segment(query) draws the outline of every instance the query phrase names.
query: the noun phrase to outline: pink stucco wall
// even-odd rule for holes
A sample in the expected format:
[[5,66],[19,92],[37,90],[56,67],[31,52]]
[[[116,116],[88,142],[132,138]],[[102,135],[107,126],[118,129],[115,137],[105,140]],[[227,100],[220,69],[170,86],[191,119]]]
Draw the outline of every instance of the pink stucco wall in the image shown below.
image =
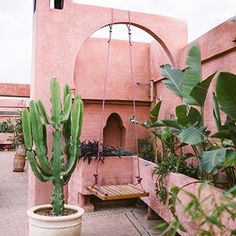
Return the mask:
[[[44,100],[49,111],[49,80],[54,77],[58,78],[62,85],[67,83],[81,93],[85,103],[84,125],[81,139],[97,139],[99,130],[101,107],[102,92],[105,67],[107,40],[90,38],[89,36],[102,27],[111,23],[111,9],[98,7],[75,4],[70,0],[65,0],[64,10],[50,10],[48,0],[39,0],[37,4],[37,10],[34,16],[34,31],[33,80],[31,86],[31,97]],[[161,118],[169,118],[174,112],[175,105],[181,102],[177,97],[166,90],[161,82],[159,67],[162,64],[169,63],[183,68],[187,50],[187,36],[186,23],[172,18],[141,13],[131,12],[131,24],[140,28],[151,34],[157,41],[150,44],[133,42],[133,57],[137,106],[137,120],[147,120],[151,104],[149,80],[154,80],[154,100],[163,99],[163,108],[161,112]],[[107,101],[103,123],[103,129],[110,114],[115,112],[119,115],[126,130],[125,143],[125,149],[134,150],[134,135],[133,127],[127,119],[132,116],[132,91],[130,85],[128,50],[128,43],[118,40],[113,40],[111,47],[111,56],[108,74],[108,86]],[[203,77],[207,76],[217,70],[225,70],[236,72],[235,61],[236,54],[235,50],[236,46],[234,41],[236,23],[231,19],[198,39],[201,47],[203,58]],[[50,202],[51,184],[41,184],[29,171],[29,206]],[[128,23],[128,11],[113,9],[113,23]],[[146,137],[147,131],[139,126],[138,131],[138,138]],[[150,206],[159,207],[153,195],[149,200]],[[211,111],[211,99],[207,100],[206,109]],[[207,113],[206,122],[211,121],[210,111]],[[153,183],[147,182],[149,188],[154,188]],[[74,186],[76,190],[76,180]]]
[[[135,151],[134,127],[129,121],[129,117],[132,117],[133,113],[133,108],[131,104],[119,103],[121,104],[107,104],[105,108],[105,113],[103,125],[103,129],[105,127],[107,119],[111,113],[118,113],[121,118],[124,127],[126,132],[125,139],[125,144],[124,148],[128,150]],[[101,103],[99,104],[89,103],[85,103],[84,125],[82,131],[81,140],[98,140],[99,138],[100,125],[101,115]],[[136,110],[136,112],[138,119],[143,121],[148,119],[148,114],[150,110],[150,103],[138,103]],[[138,138],[143,138],[148,135],[147,130],[143,129],[142,127],[138,127]]]
[[[108,66],[107,79],[106,99],[117,100],[132,100],[133,92],[135,92],[136,99],[142,101],[150,101],[150,88],[148,85],[150,84],[149,45],[148,43],[144,43],[134,42],[132,46],[133,75],[134,81],[134,89],[132,88],[130,56],[129,51],[129,45],[127,41],[115,40],[110,41],[110,58]],[[80,93],[83,99],[102,99],[103,95],[105,74],[107,57],[107,48],[108,46],[107,39],[89,38],[81,48],[79,52],[76,60],[74,77],[77,91]]]
[[[34,14],[33,57],[33,78],[31,86],[31,98],[40,99],[45,103],[48,111],[50,106],[49,99],[49,80],[54,77],[58,78],[62,86],[67,83],[73,88],[78,89],[85,101],[85,109],[84,126],[82,134],[82,139],[97,139],[98,135],[101,107],[102,88],[106,54],[106,45],[105,40],[88,39],[90,35],[99,29],[111,23],[111,9],[77,4],[70,0],[64,0],[64,10],[50,9],[48,0],[37,1],[37,9]],[[108,98],[111,102],[106,106],[104,122],[104,128],[108,116],[113,112],[117,112],[121,118],[126,131],[125,142],[125,148],[134,150],[134,139],[133,126],[129,123],[128,118],[133,115],[132,111],[131,100],[132,99],[130,83],[128,56],[128,45],[123,42],[115,40],[112,44],[111,49],[112,56],[109,74],[110,80],[108,83]],[[130,23],[144,30],[149,33],[162,45],[164,52],[172,63],[175,64],[174,55],[177,49],[183,47],[186,43],[187,38],[186,23],[182,21],[168,17],[146,14],[142,13],[130,12]],[[133,42],[133,46],[134,56],[133,60],[136,92],[136,98],[141,103],[137,105],[137,116],[139,120],[147,120],[150,108],[150,87],[147,85],[137,85],[136,82],[147,84],[150,80],[149,51],[149,44]],[[51,189],[50,184],[46,185],[39,182],[33,177],[31,172],[29,172],[29,205],[44,203],[50,199],[50,195]],[[128,11],[113,9],[113,23],[129,23]],[[139,128],[138,132],[139,138],[145,137],[147,131]]]
[[[215,72],[220,71],[228,71],[236,74],[235,60],[236,56],[236,44],[235,40],[236,24],[235,20],[232,18],[213,29],[208,32],[195,40],[199,43],[201,49],[202,65],[202,78],[204,79]],[[151,63],[152,67],[151,71],[154,76],[155,85],[154,87],[156,94],[157,99],[163,100],[162,106],[163,110],[161,111],[160,118],[169,118],[170,115],[175,113],[174,109],[176,105],[182,103],[180,99],[171,92],[165,88],[161,82],[160,67],[161,64],[169,63],[168,58],[164,57],[159,46],[156,42],[152,42],[150,48],[150,60],[159,63]],[[215,127],[212,110],[212,93],[215,87],[215,81],[213,81],[209,90],[206,101],[205,106],[205,122],[209,128],[214,130]],[[189,46],[187,43],[184,47],[177,51],[174,57],[178,68],[184,69],[186,57]]]

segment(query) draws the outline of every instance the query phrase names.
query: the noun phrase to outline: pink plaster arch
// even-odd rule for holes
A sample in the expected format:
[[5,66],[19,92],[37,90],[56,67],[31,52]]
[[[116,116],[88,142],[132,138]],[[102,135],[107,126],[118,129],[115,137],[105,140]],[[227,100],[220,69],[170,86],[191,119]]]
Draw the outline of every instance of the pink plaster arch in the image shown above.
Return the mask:
[[[90,35],[111,22],[111,9],[102,7],[83,5],[75,3],[71,0],[65,0],[63,10],[51,9],[49,7],[48,0],[37,1],[37,9],[34,14],[34,65],[35,67],[34,72],[33,95],[37,98],[45,99],[44,94],[40,91],[44,91],[49,94],[49,90],[45,90],[45,84],[48,85],[48,80],[53,77],[57,77],[63,84],[67,83],[74,86],[74,69],[76,58],[81,47]],[[136,26],[144,30],[157,39],[171,59],[172,63],[174,63],[173,57],[178,49],[183,47],[187,42],[187,27],[186,22],[169,17],[155,15],[135,12],[130,12],[132,25]],[[113,9],[113,23],[128,23],[128,11]],[[41,82],[46,80],[46,82]]]
[[[98,28],[87,37],[82,44],[78,50],[77,56],[76,57],[74,69],[76,67],[76,63],[81,50],[87,41],[93,34],[101,29],[106,27],[112,24],[115,25],[119,25],[126,24],[126,25],[130,23],[131,25],[136,27],[144,31],[153,37],[160,45],[163,49],[169,59],[172,66],[176,66],[174,65],[176,64],[174,58],[172,54],[165,43],[164,43],[162,39],[152,31],[148,29],[142,25],[138,24],[134,22],[132,22],[132,18],[130,22],[126,21],[127,22],[110,22],[105,25],[104,25],[99,28]],[[76,77],[74,74],[74,85],[76,89]]]

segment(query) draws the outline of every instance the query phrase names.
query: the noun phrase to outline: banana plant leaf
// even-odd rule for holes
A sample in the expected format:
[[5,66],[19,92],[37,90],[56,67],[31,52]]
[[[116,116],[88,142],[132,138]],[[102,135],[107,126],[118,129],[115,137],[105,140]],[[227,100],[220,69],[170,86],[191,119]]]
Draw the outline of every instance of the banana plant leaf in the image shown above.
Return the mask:
[[220,130],[220,131],[215,133],[212,135],[211,136],[212,138],[227,139],[231,139],[230,133],[228,129],[223,129],[225,130]]
[[198,126],[200,125],[202,120],[201,115],[199,111],[193,107],[192,107],[189,109],[187,105],[180,105],[176,107],[176,115],[178,123],[184,126],[187,126],[189,124],[197,124]]
[[157,121],[159,114],[160,109],[162,101],[159,101],[159,102],[155,104],[150,113],[150,120],[153,122]]
[[218,149],[210,151],[206,151],[202,153],[202,166],[204,170],[208,173],[216,174],[217,172],[217,168],[221,166],[224,161],[226,157],[226,153],[227,149],[225,148],[221,148],[219,149]]
[[179,134],[178,137],[182,142],[192,145],[197,145],[205,141],[206,137],[204,133],[206,127],[204,127],[198,128],[193,125],[191,125],[183,129],[182,130]]
[[190,96],[196,101],[198,106],[204,106],[205,101],[208,90],[212,80],[214,78],[215,74],[214,72],[212,75],[211,75],[206,79],[200,82],[195,85],[190,93]]
[[201,80],[201,57],[200,48],[198,44],[197,43],[193,43],[190,48],[188,52],[188,54],[186,62],[186,70],[184,71],[184,75],[182,83],[182,95],[186,104],[191,105],[198,105],[198,103],[190,94],[192,90]]
[[234,166],[236,163],[236,151],[232,150],[227,150],[227,153],[224,164],[224,167],[234,167]]
[[168,89],[169,89],[177,95],[178,97],[183,98],[182,91],[182,84],[183,78],[184,76],[182,71],[178,69],[172,68],[171,65],[167,64],[160,66],[161,74],[164,78],[168,78],[165,80],[163,80],[163,82]]
[[218,131],[222,130],[222,125],[220,111],[218,100],[214,92],[213,94],[213,113],[216,126]]
[[236,120],[236,75],[228,72],[221,72],[217,75],[216,92],[219,103],[221,106],[221,108],[231,119]]
[[178,123],[184,126],[186,126],[190,122],[188,118],[188,109],[187,105],[181,105],[177,106],[175,110]]

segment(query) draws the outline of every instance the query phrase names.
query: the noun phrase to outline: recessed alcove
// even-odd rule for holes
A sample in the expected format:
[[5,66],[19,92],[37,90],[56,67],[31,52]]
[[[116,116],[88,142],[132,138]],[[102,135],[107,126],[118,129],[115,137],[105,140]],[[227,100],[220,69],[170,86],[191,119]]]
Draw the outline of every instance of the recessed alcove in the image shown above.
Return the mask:
[[126,130],[123,124],[121,117],[116,113],[112,113],[108,118],[106,124],[106,125],[103,130],[103,142],[104,144],[108,144],[115,147],[120,147],[125,148],[125,138]]

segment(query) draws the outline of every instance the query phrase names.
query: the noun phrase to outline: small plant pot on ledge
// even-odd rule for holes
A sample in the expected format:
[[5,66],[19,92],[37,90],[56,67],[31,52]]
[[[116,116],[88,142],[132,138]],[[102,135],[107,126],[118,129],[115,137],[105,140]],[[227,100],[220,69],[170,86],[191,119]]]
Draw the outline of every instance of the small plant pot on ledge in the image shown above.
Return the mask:
[[50,209],[52,205],[46,204],[48,205],[42,205],[31,208],[27,211],[27,213],[29,220],[29,236],[80,236],[81,234],[82,215],[84,214],[84,210],[81,208],[77,206],[67,205],[65,205],[65,209],[71,210],[73,213],[68,215],[62,216],[48,216],[37,213],[35,213],[46,209]]
[[23,144],[19,144],[16,149],[16,154],[14,155],[13,166],[13,171],[16,172],[23,172],[24,170],[25,164],[25,160],[26,152],[25,148]]

